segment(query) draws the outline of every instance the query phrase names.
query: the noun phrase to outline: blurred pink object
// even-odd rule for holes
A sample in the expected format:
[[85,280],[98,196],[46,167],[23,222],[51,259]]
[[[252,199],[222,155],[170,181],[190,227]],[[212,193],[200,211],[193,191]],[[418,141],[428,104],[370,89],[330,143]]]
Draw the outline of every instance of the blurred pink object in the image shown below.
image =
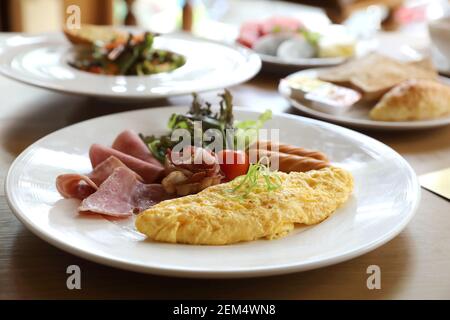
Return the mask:
[[304,26],[301,21],[295,18],[289,17],[272,17],[262,21],[249,21],[241,25],[239,37],[238,37],[237,41],[243,45],[252,48],[256,41],[261,37],[271,33],[282,32],[295,32],[301,30]]

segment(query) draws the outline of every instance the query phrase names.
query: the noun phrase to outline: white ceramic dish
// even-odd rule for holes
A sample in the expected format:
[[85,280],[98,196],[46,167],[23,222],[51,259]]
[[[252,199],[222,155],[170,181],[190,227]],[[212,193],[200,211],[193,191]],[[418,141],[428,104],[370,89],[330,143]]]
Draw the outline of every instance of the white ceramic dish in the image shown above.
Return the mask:
[[184,55],[186,59],[185,65],[171,72],[145,76],[109,76],[93,74],[75,69],[68,64],[73,55],[74,49],[61,34],[50,34],[35,36],[29,36],[19,35],[7,38],[0,42],[0,73],[13,79],[32,85],[44,88],[68,93],[102,97],[112,99],[153,99],[223,88],[243,82],[254,76],[261,69],[261,61],[257,54],[241,46],[224,44],[209,40],[205,40],[181,33],[156,37],[154,46]]
[[[326,266],[348,260],[377,248],[397,235],[411,219],[420,201],[420,189],[414,172],[403,158],[387,146],[369,137],[347,129],[316,120],[285,114],[277,114],[266,124],[266,128],[280,128],[280,141],[324,151],[335,164],[351,171],[355,180],[354,193],[346,204],[325,221],[313,227],[299,227],[291,234],[281,239],[271,241],[263,240],[226,246],[194,246],[151,242],[135,230],[132,217],[128,220],[109,220],[99,216],[80,216],[77,212],[78,200],[62,199],[55,188],[55,178],[58,174],[72,172],[87,172],[91,169],[87,153],[91,143],[110,144],[118,133],[127,127],[143,133],[161,133],[165,131],[166,121],[173,112],[186,112],[188,107],[173,107],[134,111],[106,116],[82,122],[57,131],[36,142],[24,151],[11,166],[6,181],[6,193],[9,204],[20,221],[39,237],[61,249],[81,257],[106,265],[141,272],[183,277],[216,278],[246,277],[271,275],[302,271]],[[235,115],[237,119],[255,119],[257,111],[237,109]]]
[[[327,58],[307,58],[285,59],[279,57],[261,53],[258,53],[263,63],[263,70],[274,73],[290,73],[309,68],[330,67],[344,63],[348,59],[343,57]],[[356,45],[356,56],[361,57],[376,49],[377,43],[374,39],[370,41],[359,41]]]
[[[450,117],[428,120],[396,122],[377,121],[369,119],[369,111],[374,105],[374,103],[368,104],[360,103],[356,103],[349,111],[339,115],[331,114],[319,111],[310,107],[307,103],[303,103],[291,98],[291,90],[285,81],[280,81],[278,89],[280,94],[284,97],[296,108],[304,113],[319,119],[351,127],[366,129],[393,130],[405,130],[422,129],[438,127],[448,125],[450,124]],[[287,78],[301,75],[313,78],[316,78],[320,69],[308,69],[291,74]],[[442,77],[441,80],[446,83],[450,82]]]

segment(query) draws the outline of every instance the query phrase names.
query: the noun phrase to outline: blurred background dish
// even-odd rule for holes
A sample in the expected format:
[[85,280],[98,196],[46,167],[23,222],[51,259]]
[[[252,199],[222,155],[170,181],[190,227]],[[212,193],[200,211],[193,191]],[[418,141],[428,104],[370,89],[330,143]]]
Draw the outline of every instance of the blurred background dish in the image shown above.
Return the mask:
[[75,60],[76,51],[61,34],[46,34],[34,36],[25,36],[19,35],[7,39],[0,44],[2,48],[0,52],[0,73],[13,79],[32,85],[61,92],[114,99],[154,99],[186,94],[222,88],[244,82],[257,74],[261,66],[260,58],[248,49],[234,45],[223,44],[215,41],[198,38],[188,34],[179,33],[155,37],[154,48],[174,52],[184,57],[185,63],[180,67],[172,71],[149,75],[135,76],[115,76],[91,73],[79,70],[69,64]]
[[[331,0],[296,0],[286,1],[264,0],[100,0],[95,2],[84,0],[37,0],[33,1],[19,0],[4,0],[0,6],[0,30],[4,31],[27,32],[36,33],[62,30],[64,21],[76,14],[76,6],[82,13],[80,22],[101,25],[117,25],[136,26],[153,32],[166,33],[182,30],[190,32],[197,36],[229,43],[235,42],[243,25],[264,22],[265,32],[271,31],[270,26],[276,23],[292,27],[300,24],[308,29],[324,35],[321,46],[334,48],[337,38],[348,44],[354,41],[356,55],[360,56],[372,50],[383,51],[394,55],[401,51],[417,51],[424,55],[432,55],[437,68],[443,73],[447,59],[432,46],[426,25],[450,15],[450,6],[448,0],[351,0],[347,1]],[[343,62],[343,58],[330,58],[328,54],[320,60],[300,58],[292,60],[292,51],[285,48],[294,48],[299,53],[304,46],[304,41],[294,41],[283,47],[282,60],[263,54],[264,65],[271,71],[289,73],[305,68],[336,64]],[[326,50],[336,55],[335,50]],[[47,19],[40,19],[44,13]]]
[[[316,118],[352,127],[366,129],[395,130],[412,130],[445,126],[450,124],[450,111],[445,115],[437,117],[431,117],[423,119],[411,121],[406,119],[402,121],[380,121],[371,116],[371,111],[377,104],[378,99],[390,90],[387,87],[381,91],[377,91],[377,98],[371,91],[369,99],[365,97],[366,93],[362,95],[362,99],[358,101],[355,97],[352,101],[355,104],[344,106],[327,104],[326,107],[319,105],[317,100],[313,99],[305,99],[298,95],[298,91],[295,86],[295,79],[299,77],[316,81],[327,69],[307,69],[292,74],[281,81],[278,88],[281,95],[289,101],[291,105],[303,113]],[[444,97],[448,97],[450,90],[450,81],[444,77],[440,77],[436,80],[442,84],[445,91],[442,95],[445,99],[441,102],[448,111],[449,110],[448,101]],[[342,87],[338,86],[341,90],[347,87],[360,91],[361,89],[345,81],[336,81],[336,83],[342,83]],[[397,82],[403,84],[403,76],[397,73],[395,78],[391,79],[393,84]],[[410,109],[416,107],[411,105],[412,101],[406,101]],[[405,81],[411,69],[405,70]],[[333,101],[339,101],[335,91]],[[419,94],[416,98],[417,100],[423,96]],[[423,77],[428,77],[425,70]],[[350,101],[352,98],[352,92],[350,92]],[[337,71],[329,74],[338,74]],[[421,103],[420,101],[413,101],[416,103]],[[387,81],[385,77],[383,83]],[[426,106],[430,103],[424,103]],[[428,88],[427,84],[424,88]]]
[[[252,49],[260,55],[265,70],[279,73],[288,72],[310,67],[319,67],[337,65],[353,57],[361,57],[376,48],[376,42],[370,37],[364,40],[347,26],[335,24],[326,24],[309,27],[300,20],[286,16],[276,16],[260,21],[249,21],[241,25],[239,35],[237,39],[239,43]],[[377,26],[370,33],[376,30]]]

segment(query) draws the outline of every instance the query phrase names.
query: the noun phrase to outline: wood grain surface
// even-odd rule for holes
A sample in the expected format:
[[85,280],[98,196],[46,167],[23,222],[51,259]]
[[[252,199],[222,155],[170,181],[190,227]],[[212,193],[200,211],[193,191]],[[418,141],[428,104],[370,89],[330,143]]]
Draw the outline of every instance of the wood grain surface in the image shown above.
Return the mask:
[[[2,187],[0,194],[0,299],[65,298],[93,299],[98,298],[207,298],[342,299],[346,298],[363,299],[385,299],[450,298],[450,202],[422,189],[422,200],[417,214],[403,232],[387,244],[368,254],[341,264],[308,272],[273,277],[235,280],[193,280],[144,275],[110,268],[87,261],[58,250],[32,234],[15,218],[8,206],[3,188],[4,181],[8,168],[16,156],[29,145],[47,134],[71,124],[102,115],[146,107],[169,105],[188,105],[191,97],[183,97],[146,103],[113,103],[95,99],[59,94],[23,85],[0,76],[0,183]],[[389,145],[406,158],[418,174],[425,173],[450,166],[450,127],[416,132],[363,132]],[[262,75],[245,84],[231,88],[236,104],[264,110],[268,108],[298,114],[277,93],[276,89],[279,77]],[[66,289],[66,267],[72,264],[80,265],[82,272],[82,290],[71,290]],[[367,267],[373,264],[381,266],[381,290],[368,290],[366,286]],[[204,94],[205,98],[214,100],[217,92]]]

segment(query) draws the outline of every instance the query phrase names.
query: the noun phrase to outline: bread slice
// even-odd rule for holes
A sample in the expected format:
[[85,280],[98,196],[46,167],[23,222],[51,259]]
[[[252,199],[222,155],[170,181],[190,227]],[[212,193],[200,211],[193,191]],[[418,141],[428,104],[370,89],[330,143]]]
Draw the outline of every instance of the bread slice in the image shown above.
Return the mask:
[[104,26],[87,24],[83,24],[79,29],[70,29],[65,28],[63,31],[68,40],[72,43],[76,45],[90,45],[96,42],[100,42],[107,43],[117,39],[123,39],[125,42],[128,36],[129,35],[125,32],[117,29],[112,26]]
[[408,121],[432,119],[441,117],[450,116],[450,86],[442,84],[436,81],[426,80],[418,80],[414,79],[403,82],[392,89],[374,106],[369,115],[371,119],[381,121]]
[[320,73],[319,77],[321,80],[335,83],[339,85],[350,87],[361,92],[365,101],[371,101],[380,99],[385,93],[398,84],[411,78],[422,79],[437,79],[437,72],[425,62],[404,63],[376,53],[372,53],[365,57],[353,60],[336,67],[327,69]]

